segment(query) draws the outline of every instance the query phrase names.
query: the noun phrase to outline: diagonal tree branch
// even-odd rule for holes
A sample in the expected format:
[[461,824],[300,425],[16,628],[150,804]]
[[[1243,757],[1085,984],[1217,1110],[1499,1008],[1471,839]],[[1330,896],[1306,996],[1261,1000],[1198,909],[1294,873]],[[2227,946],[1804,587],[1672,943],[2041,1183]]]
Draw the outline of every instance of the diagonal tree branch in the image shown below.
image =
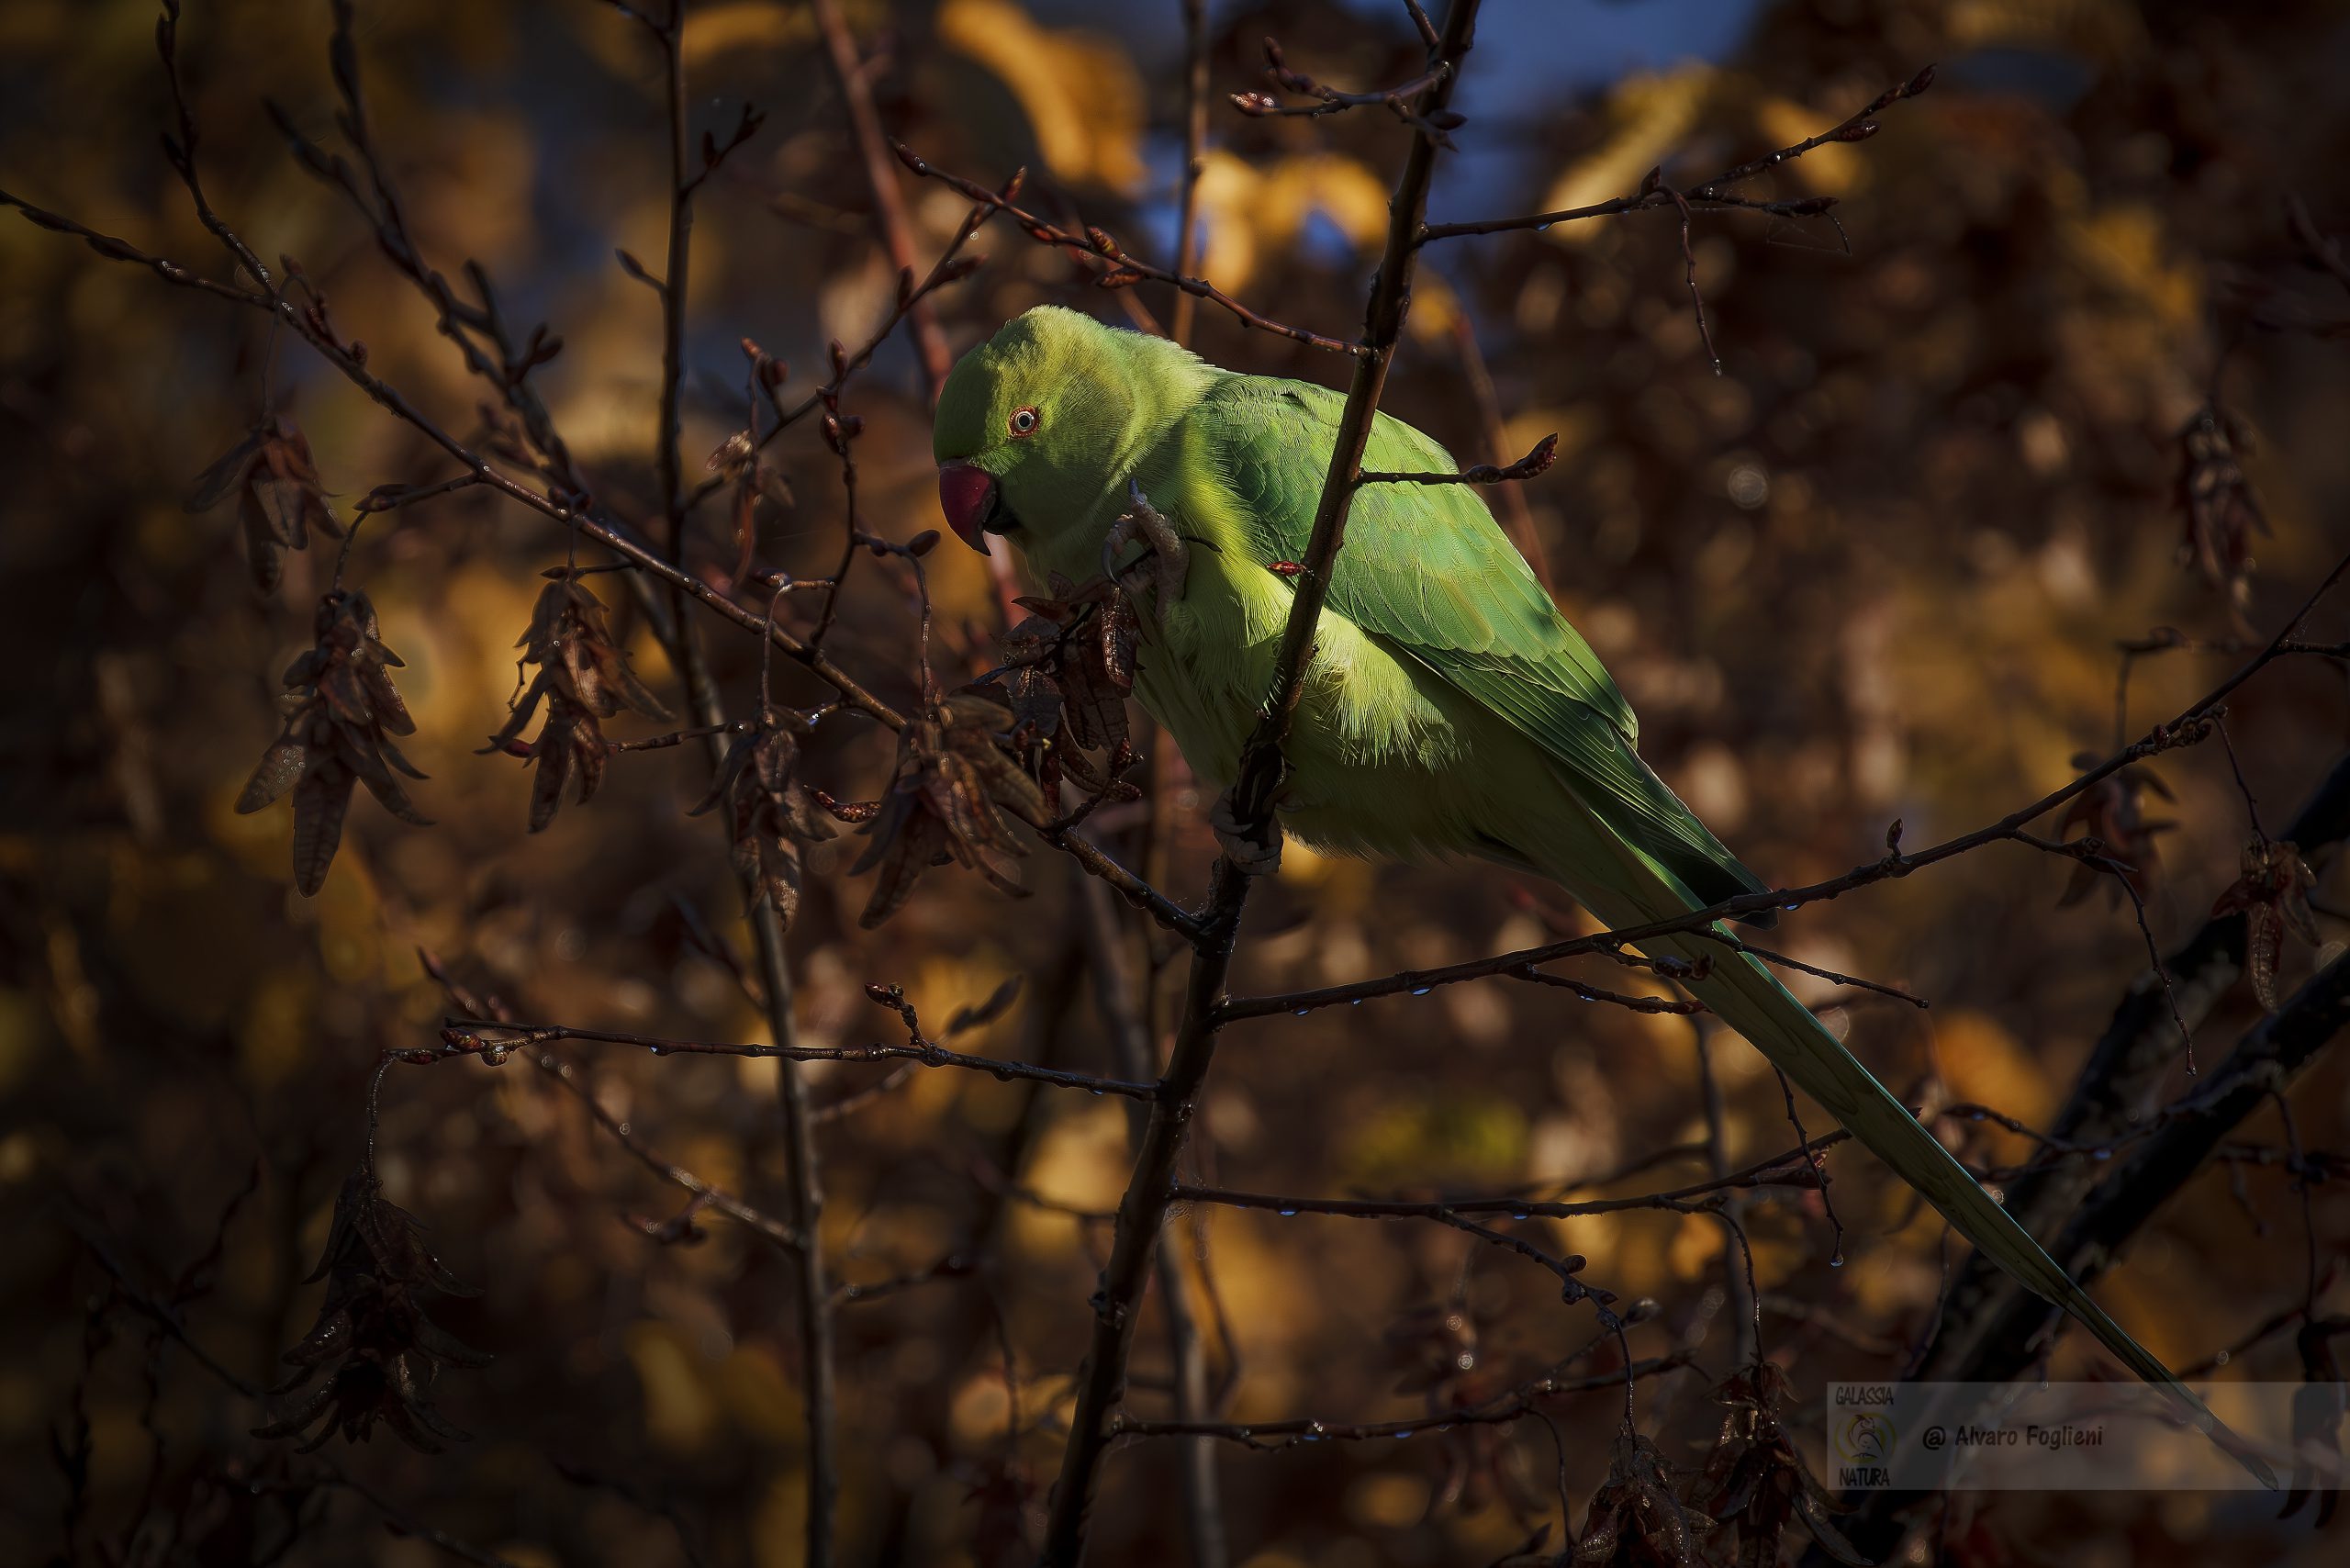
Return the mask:
[[[2244,1119],[2277,1097],[2350,1025],[2350,958],[2339,958],[2310,980],[2294,996],[2249,1032],[2199,1091],[2168,1111],[2165,1126],[2143,1141],[2082,1200],[2049,1249],[2051,1256],[2087,1288],[2116,1262],[2131,1238],[2210,1160]],[[2020,1294],[2005,1301],[1987,1325],[1963,1324],[1969,1352],[1944,1359],[1940,1382],[2002,1383],[2022,1374],[2041,1356],[2053,1309]],[[1846,1531],[1858,1549],[1889,1562],[1908,1529],[1908,1517],[1924,1499],[1911,1492],[1872,1492]]]
[[[2178,1038],[2157,976],[2149,969],[2121,1000],[2044,1140],[2067,1147],[2103,1146],[2135,1131],[2150,1111],[2177,1056]],[[1919,1377],[1967,1382],[1966,1369],[1978,1363],[2020,1303],[2005,1274],[1972,1257],[1949,1294],[1934,1337],[1918,1368]],[[2243,971],[2248,930],[2243,913],[2216,915],[2164,961],[2176,1003],[2190,1026],[2201,1025],[2235,985]],[[2110,1168],[2071,1159],[2029,1171],[2008,1186],[2005,1204],[2027,1229],[2046,1239],[2073,1215]],[[2334,767],[2288,826],[2284,836],[2308,853],[2350,838],[2350,756]]]
[[[1082,879],[1076,893],[1083,901],[1088,967],[1091,969],[1098,1005],[1108,1032],[1114,1070],[1130,1079],[1146,1080],[1156,1075],[1155,1043],[1120,944],[1115,910],[1102,886]],[[1203,1420],[1208,1413],[1210,1384],[1206,1358],[1181,1254],[1173,1247],[1161,1247],[1157,1257],[1155,1277],[1172,1371],[1177,1419]],[[1190,1557],[1194,1568],[1216,1568],[1229,1560],[1214,1443],[1203,1437],[1181,1446],[1181,1469]],[[1129,1103],[1130,1135],[1138,1148],[1148,1127],[1148,1102],[1137,1100]]]
[[[1251,879],[1228,857],[1215,865],[1207,915],[1196,941],[1175,1043],[1119,1212],[1112,1255],[1094,1302],[1094,1325],[1051,1507],[1043,1557],[1054,1568],[1074,1568],[1083,1556],[1089,1520],[1126,1375],[1141,1305],[1170,1200],[1175,1167],[1214,1056],[1219,1011]],[[1423,129],[1416,131],[1393,200],[1387,239],[1327,475],[1264,711],[1245,750],[1231,799],[1243,838],[1263,840],[1270,828],[1284,767],[1281,757],[1370,431],[1408,308],[1416,247],[1438,148]],[[1422,122],[1446,109],[1472,40],[1479,0],[1452,0],[1430,66],[1442,65],[1417,107]]]

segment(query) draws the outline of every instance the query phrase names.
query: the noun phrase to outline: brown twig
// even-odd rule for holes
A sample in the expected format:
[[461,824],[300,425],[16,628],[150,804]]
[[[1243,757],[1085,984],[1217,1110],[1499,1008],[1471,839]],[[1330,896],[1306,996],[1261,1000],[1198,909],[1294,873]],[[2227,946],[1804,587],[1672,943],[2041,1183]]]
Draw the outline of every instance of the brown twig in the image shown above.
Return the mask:
[[94,230],[73,219],[35,205],[1,188],[0,206],[16,208],[33,226],[80,239],[101,258],[146,267],[165,282],[249,305],[267,305],[246,289],[203,275],[181,264],[143,251],[127,241]]
[[[1077,889],[1084,922],[1088,964],[1116,1070],[1132,1079],[1147,1079],[1157,1074],[1154,1043],[1123,951],[1115,909],[1101,885],[1086,879]],[[1161,1247],[1156,1260],[1156,1281],[1172,1370],[1176,1418],[1198,1421],[1210,1413],[1210,1383],[1205,1351],[1192,1307],[1182,1259],[1174,1248]],[[1216,1568],[1230,1560],[1213,1444],[1203,1438],[1186,1447],[1181,1456],[1187,1544],[1193,1568]],[[1148,1130],[1147,1109],[1140,1101],[1130,1103],[1130,1137],[1138,1145]]]
[[1935,70],[1930,65],[1905,82],[1891,88],[1830,129],[1730,168],[1692,186],[1674,189],[1662,185],[1660,172],[1653,172],[1635,194],[1580,207],[1493,219],[1424,225],[1418,231],[1418,242],[1527,230],[1546,230],[1559,224],[1667,206],[1740,208],[1790,218],[1826,215],[1837,202],[1833,196],[1817,196],[1786,201],[1758,201],[1737,195],[1731,187],[1799,158],[1825,144],[1864,140],[1879,129],[1874,117],[1898,101],[1920,95],[1931,85]]
[[1096,228],[1080,234],[1055,224],[980,185],[938,169],[901,144],[895,149],[899,159],[916,175],[937,180],[968,197],[1007,215],[1035,241],[1058,248],[1098,270],[1097,286],[1117,289],[1150,280],[1162,283],[1225,309],[1248,328],[1263,330],[1325,351],[1358,356],[1365,351],[1360,344],[1291,326],[1259,315],[1205,279],[1184,276],[1126,254],[1111,236]]
[[[796,1252],[805,1246],[805,1237],[730,1192],[707,1182],[654,1149],[627,1124],[611,1115],[598,1098],[592,1086],[576,1069],[551,1051],[530,1052],[531,1063],[583,1104],[600,1130],[654,1174],[688,1193],[694,1206],[711,1208],[738,1221],[788,1252]],[[491,1015],[505,1023],[510,1011],[495,998],[485,998],[458,981],[433,950],[419,947],[416,954],[426,974],[437,982],[453,1003],[469,1014]]]
[[[1483,429],[1487,462],[1498,467],[1509,462],[1506,422],[1494,379],[1469,312],[1456,312],[1452,325],[1453,342]],[[1529,565],[1547,593],[1556,599],[1557,588],[1548,556],[1524,489],[1506,485],[1496,491],[1500,516],[1511,539]]]
[[[1701,1342],[1708,1321],[1724,1306],[1732,1314],[1734,1362],[1741,1367],[1754,1364],[1761,1360],[1762,1342],[1760,1292],[1753,1276],[1751,1249],[1742,1225],[1744,1202],[1735,1191],[1721,1194],[1719,1214],[1726,1223],[1722,1263],[1723,1290],[1719,1307],[1713,1305],[1713,1292],[1702,1298],[1697,1320],[1686,1338],[1693,1346]],[[1728,1154],[1728,1112],[1713,1053],[1718,1036],[1703,1022],[1692,1026],[1706,1129],[1705,1152],[1708,1170],[1715,1182],[1728,1182],[1731,1173]],[[1818,1166],[1810,1159],[1807,1147],[1806,1172],[1814,1187],[1825,1186]],[[1733,1248],[1745,1266],[1734,1266]]]
[[1841,1138],[1833,1135],[1705,1181],[1661,1192],[1572,1203],[1509,1195],[1416,1200],[1390,1199],[1325,1199],[1177,1183],[1170,1191],[1174,1200],[1271,1212],[1283,1216],[1319,1215],[1345,1217],[1445,1219],[1453,1215],[1501,1215],[1513,1220],[1578,1217],[1644,1210],[1686,1213],[1707,1213],[1723,1193],[1779,1188],[1818,1191],[1823,1183],[1814,1161],[1819,1152]]
[[1624,993],[1599,988],[1573,979],[1530,969],[1510,972],[1509,978],[1530,983],[1566,990],[1587,1002],[1608,1003],[1639,1014],[1689,1015],[1707,1012],[1702,1002]]
[[[866,367],[901,324],[939,290],[972,274],[985,257],[965,254],[965,248],[997,208],[981,201],[967,215],[930,271],[918,280],[910,269],[901,272],[892,310],[856,351],[834,353],[832,378],[787,409],[776,398],[776,422],[755,438],[761,450],[788,429],[842,397],[850,378]],[[689,510],[727,483],[722,474],[702,480],[688,499]],[[1002,188],[1002,200],[1016,193],[1026,174],[1017,170]],[[771,399],[780,386],[770,387]]]
[[1268,63],[1267,77],[1280,91],[1310,100],[1301,104],[1286,103],[1273,95],[1255,92],[1230,95],[1230,101],[1238,111],[1253,118],[1319,118],[1343,113],[1357,106],[1383,106],[1438,145],[1451,148],[1447,132],[1463,123],[1462,117],[1447,109],[1425,116],[1416,106],[1451,67],[1442,61],[1408,81],[1390,89],[1366,92],[1341,92],[1288,66],[1280,44],[1270,37],[1262,41]]
[[1119,1417],[1113,1435],[1119,1438],[1203,1436],[1237,1443],[1267,1452],[1320,1441],[1360,1441],[1400,1439],[1460,1426],[1505,1425],[1539,1413],[1542,1402],[1572,1394],[1619,1389],[1628,1377],[1643,1381],[1691,1364],[1684,1353],[1634,1361],[1628,1369],[1571,1379],[1551,1376],[1528,1383],[1487,1401],[1412,1419],[1387,1422],[1356,1423],[1302,1418],[1247,1423],[1146,1420]]
[[888,1297],[934,1282],[968,1278],[979,1271],[978,1261],[961,1253],[951,1254],[927,1268],[867,1283],[844,1283],[834,1289],[834,1301],[837,1305],[859,1304]]
[[787,1225],[729,1191],[707,1182],[689,1170],[675,1163],[640,1138],[630,1125],[610,1114],[576,1069],[551,1051],[532,1051],[529,1057],[534,1066],[582,1103],[601,1131],[654,1174],[689,1194],[699,1205],[724,1214],[795,1258],[806,1250],[809,1239],[802,1231]]
[[1397,472],[1364,471],[1358,476],[1358,485],[1385,484],[1436,485],[1460,484],[1489,486],[1531,478],[1549,470],[1555,459],[1559,437],[1555,433],[1545,436],[1524,456],[1505,465],[1477,465],[1458,471]]
[[452,1018],[445,1025],[450,1034],[444,1053],[427,1053],[428,1059],[498,1048],[522,1048],[570,1040],[634,1047],[659,1056],[693,1055],[778,1059],[797,1062],[852,1062],[908,1061],[923,1067],[948,1068],[982,1072],[1002,1081],[1026,1080],[1054,1086],[1147,1100],[1156,1097],[1156,1085],[960,1053],[923,1038],[904,1045],[879,1043],[857,1047],[811,1047],[789,1043],[711,1042],[563,1025],[538,1025],[487,1019]]

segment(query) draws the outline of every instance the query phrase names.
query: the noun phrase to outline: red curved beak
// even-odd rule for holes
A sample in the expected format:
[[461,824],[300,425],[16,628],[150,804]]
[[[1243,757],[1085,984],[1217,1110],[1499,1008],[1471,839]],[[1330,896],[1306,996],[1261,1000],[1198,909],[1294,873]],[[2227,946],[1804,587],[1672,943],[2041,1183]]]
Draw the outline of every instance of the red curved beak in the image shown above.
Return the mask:
[[995,509],[996,485],[993,476],[961,461],[949,461],[939,465],[938,476],[941,509],[948,525],[966,543],[984,555],[991,553],[982,531]]

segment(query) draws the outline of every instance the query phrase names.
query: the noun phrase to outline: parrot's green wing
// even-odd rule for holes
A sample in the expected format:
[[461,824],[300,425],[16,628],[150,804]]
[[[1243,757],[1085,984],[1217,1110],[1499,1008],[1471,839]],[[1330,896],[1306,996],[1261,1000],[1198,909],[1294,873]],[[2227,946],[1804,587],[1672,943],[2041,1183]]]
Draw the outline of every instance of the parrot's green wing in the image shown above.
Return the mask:
[[[1635,723],[1623,698],[1479,500],[1462,486],[1376,485],[1357,491],[1327,599],[1330,607],[1435,672],[1538,743],[1612,840],[1595,846],[1583,826],[1565,819],[1519,823],[1516,846],[1529,864],[1570,887],[1596,917],[1619,929],[1685,914],[1691,895],[1707,903],[1762,888],[1634,754]],[[2169,1392],[2194,1421],[2271,1487],[2274,1473],[2221,1425],[2199,1398],[2097,1305],[1910,1113],[1751,955],[1724,956],[1717,942],[1694,932],[1642,943],[1643,949],[1691,960],[1684,984],[2018,1281],[2077,1318],[2141,1376]],[[1205,421],[1252,550],[1265,566],[1304,555],[1344,401],[1337,393],[1304,384],[1236,376],[1211,392],[1190,417]],[[1452,471],[1451,460],[1426,436],[1383,417],[1375,423],[1363,466],[1372,472]]]
[[[1620,837],[1658,861],[1707,903],[1766,890],[1637,756],[1637,718],[1592,650],[1564,617],[1480,499],[1465,485],[1369,485],[1357,492],[1328,596],[1328,606],[1423,664],[1539,744],[1566,773],[1577,793]],[[1216,387],[1191,416],[1204,426],[1263,564],[1303,556],[1345,399],[1334,391],[1301,382],[1236,376]],[[1454,472],[1455,465],[1438,445],[1410,427],[1382,415],[1375,421],[1363,465],[1371,472]]]
[[[1327,607],[1398,659],[1410,659],[1539,747],[1553,778],[1533,777],[1516,745],[1460,711],[1475,731],[1456,758],[1422,755],[1427,782],[1442,786],[1460,766],[1506,767],[1518,788],[1483,792],[1478,846],[1554,880],[1614,931],[1674,924],[1637,944],[1651,958],[1685,960],[1675,980],[1737,1032],[2010,1276],[2075,1318],[2271,1487],[2274,1470],[2225,1429],[2198,1396],[2095,1303],[1905,1105],[1749,951],[1717,925],[1682,930],[1694,909],[1760,887],[1636,756],[1634,717],[1590,649],[1566,622],[1472,491],[1440,484],[1368,486],[1353,498],[1347,546],[1337,556]],[[1024,316],[1013,340],[1055,339],[1061,353],[1125,355],[1125,396],[1140,411],[1166,395],[1169,418],[1128,420],[1149,442],[1178,509],[1195,509],[1196,536],[1232,565],[1269,569],[1304,555],[1344,403],[1337,394],[1301,384],[1220,375],[1173,346],[1103,329],[1070,312],[1046,308]],[[1136,482],[1134,450],[1111,442],[1091,465],[1083,452],[1068,454],[1079,479],[1057,536],[1065,559],[1084,566],[1105,542],[1091,528],[1123,481]],[[1365,454],[1370,470],[1449,473],[1452,463],[1434,443],[1400,422],[1376,421]],[[940,456],[961,450],[969,432],[941,425]],[[1394,714],[1379,739],[1408,745],[1410,728]],[[1236,694],[1228,682],[1190,694],[1216,703]],[[1381,807],[1369,790],[1349,808],[1358,818]],[[1082,442],[1102,444],[1081,419],[1069,427]],[[1051,465],[1035,498],[1050,510]]]

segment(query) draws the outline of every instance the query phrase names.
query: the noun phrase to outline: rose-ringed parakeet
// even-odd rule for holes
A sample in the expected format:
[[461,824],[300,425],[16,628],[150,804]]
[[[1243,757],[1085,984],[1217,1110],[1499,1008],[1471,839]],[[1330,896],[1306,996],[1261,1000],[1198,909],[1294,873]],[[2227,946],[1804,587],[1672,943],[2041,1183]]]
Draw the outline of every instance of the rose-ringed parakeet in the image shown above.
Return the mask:
[[[1636,755],[1637,718],[1585,641],[1563,617],[1473,490],[1463,485],[1386,485],[1357,490],[1289,740],[1281,824],[1318,849],[1377,857],[1475,856],[1551,879],[1614,929],[1639,926],[1764,889]],[[1345,399],[1320,386],[1224,372],[1169,342],[1104,326],[1074,310],[1041,306],[1014,319],[956,365],[936,409],[934,443],[946,520],[975,549],[1000,534],[1038,589],[1057,575],[1076,583],[1146,554],[1136,692],[1204,781],[1228,788],[1268,693],[1294,590],[1279,566],[1303,558]],[[1694,932],[1642,942],[1650,957],[1685,960],[1684,984],[2019,1282],[2075,1316],[2132,1371],[2210,1416],[2168,1370],[2118,1326],[1873,1075],[1754,958]],[[1365,470],[1454,472],[1449,455],[1417,430],[1381,414],[1369,439]]]

